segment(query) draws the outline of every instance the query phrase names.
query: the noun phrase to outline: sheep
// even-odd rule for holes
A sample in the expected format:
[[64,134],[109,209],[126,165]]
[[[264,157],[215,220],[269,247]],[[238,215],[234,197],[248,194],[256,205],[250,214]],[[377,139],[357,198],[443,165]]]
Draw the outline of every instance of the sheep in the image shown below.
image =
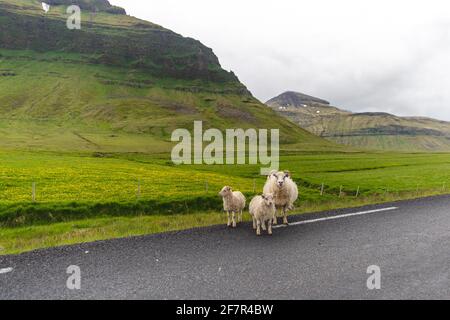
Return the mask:
[[275,205],[274,198],[272,194],[264,194],[261,196],[257,196],[253,198],[251,202],[249,207],[249,211],[253,219],[253,229],[256,230],[256,233],[259,237],[261,234],[261,227],[265,232],[266,228],[266,221],[268,224],[268,234],[272,236],[272,225],[273,221],[276,216],[276,210]]
[[[282,172],[272,171],[268,177],[263,192],[264,194],[268,194],[272,193],[274,197],[276,209],[281,209],[283,216],[283,223],[288,226],[287,211],[294,209],[294,204],[298,197],[298,188],[294,181],[291,179],[291,175],[289,171]],[[276,213],[272,224],[275,225],[278,223]]]
[[232,226],[234,229],[237,225],[236,220],[236,214],[238,214],[238,222],[242,222],[242,214],[246,204],[246,199],[244,195],[239,191],[233,192],[232,188],[226,185],[219,194],[223,199],[224,211],[226,211],[228,216],[228,224],[227,222],[228,227]]

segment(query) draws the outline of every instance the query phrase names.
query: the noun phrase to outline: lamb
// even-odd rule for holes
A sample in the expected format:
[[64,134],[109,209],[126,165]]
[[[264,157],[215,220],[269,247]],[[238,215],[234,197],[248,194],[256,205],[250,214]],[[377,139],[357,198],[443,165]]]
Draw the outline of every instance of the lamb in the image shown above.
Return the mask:
[[[281,172],[272,171],[268,178],[263,190],[264,194],[273,194],[274,198],[275,204],[276,209],[281,209],[283,216],[283,223],[288,226],[287,212],[294,209],[294,204],[298,197],[298,188],[294,181],[291,179],[291,175],[289,171]],[[276,225],[277,223],[277,219],[276,214],[273,220],[273,224]]]
[[272,236],[272,223],[276,215],[276,210],[275,205],[274,198],[272,194],[264,194],[261,196],[257,196],[253,198],[250,204],[249,209],[251,215],[253,219],[253,229],[256,230],[256,233],[259,237],[261,234],[261,227],[265,232],[266,228],[266,221],[268,224],[268,234]]
[[224,211],[226,211],[228,216],[228,224],[227,222],[228,227],[232,226],[234,229],[237,225],[236,220],[236,214],[238,214],[238,222],[242,222],[242,214],[246,204],[246,199],[244,195],[239,191],[233,192],[232,188],[226,185],[219,194],[223,199]]

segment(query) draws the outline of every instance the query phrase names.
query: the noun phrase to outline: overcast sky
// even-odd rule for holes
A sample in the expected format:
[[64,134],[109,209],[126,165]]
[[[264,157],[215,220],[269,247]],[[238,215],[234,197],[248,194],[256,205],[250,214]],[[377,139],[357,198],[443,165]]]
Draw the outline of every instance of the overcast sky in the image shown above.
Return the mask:
[[358,0],[225,0],[112,0],[111,3],[124,7],[129,14],[161,25],[183,35],[195,38],[214,50],[224,68],[235,72],[243,83],[263,102],[287,90],[294,90],[329,100],[335,105],[354,111],[382,111],[402,115],[429,116],[450,121],[450,5],[449,1],[383,0],[364,1]]

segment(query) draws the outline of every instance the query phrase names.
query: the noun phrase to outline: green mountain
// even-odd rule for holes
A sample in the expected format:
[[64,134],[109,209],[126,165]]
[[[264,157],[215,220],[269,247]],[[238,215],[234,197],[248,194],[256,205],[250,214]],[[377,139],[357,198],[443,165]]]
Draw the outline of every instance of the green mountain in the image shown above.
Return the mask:
[[360,148],[399,151],[450,151],[450,123],[433,119],[420,117],[400,117],[386,113],[354,113],[331,106],[327,101],[307,96],[303,94],[294,92],[287,92],[270,100],[266,104],[279,114],[291,120],[310,132],[334,142]]
[[[178,128],[192,128],[194,120],[204,120],[204,128],[280,128],[282,147],[295,150],[325,150],[342,148],[313,135],[281,117],[254,98],[233,72],[224,71],[213,51],[196,40],[182,36],[155,24],[126,15],[124,9],[112,6],[105,0],[56,0],[46,1],[52,6],[46,14],[40,1],[28,0],[0,0],[0,147],[47,150],[115,152],[168,152],[174,144],[169,141],[172,131]],[[81,30],[69,30],[66,25],[67,16],[66,9],[69,4],[78,4],[82,10]]]

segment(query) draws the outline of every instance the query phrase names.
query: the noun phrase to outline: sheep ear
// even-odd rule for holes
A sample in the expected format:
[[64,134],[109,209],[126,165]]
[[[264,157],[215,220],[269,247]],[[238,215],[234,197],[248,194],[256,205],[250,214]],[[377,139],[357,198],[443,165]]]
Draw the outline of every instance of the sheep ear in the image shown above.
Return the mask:
[[266,195],[262,195],[262,199],[265,200],[266,200],[268,199],[264,196]]
[[285,173],[285,177],[286,177],[290,178],[291,177],[291,173],[288,171],[283,172]]

